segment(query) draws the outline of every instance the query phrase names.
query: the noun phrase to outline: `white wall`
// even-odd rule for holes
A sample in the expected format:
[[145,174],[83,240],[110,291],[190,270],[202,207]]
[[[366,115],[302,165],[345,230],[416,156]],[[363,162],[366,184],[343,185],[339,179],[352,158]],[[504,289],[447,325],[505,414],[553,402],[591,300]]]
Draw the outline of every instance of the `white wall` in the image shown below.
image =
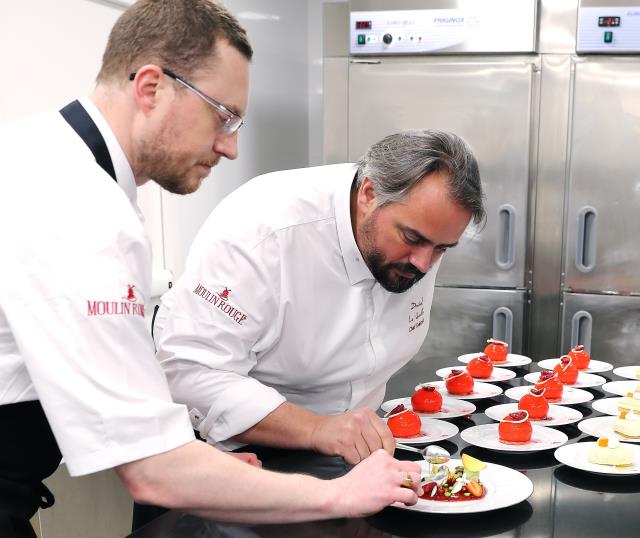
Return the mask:
[[247,123],[239,133],[239,158],[235,161],[222,160],[197,193],[183,197],[162,192],[166,266],[178,274],[182,272],[186,255],[194,236],[211,211],[223,197],[252,177],[274,170],[306,166],[309,162],[308,133],[308,78],[307,3],[296,0],[228,0],[224,3],[235,14],[246,29],[255,52],[251,72],[250,95]]
[[[146,229],[154,248],[154,269],[166,267],[178,275],[182,272],[187,252],[195,234],[210,212],[224,196],[255,175],[275,170],[322,164],[322,0],[226,0],[226,4],[247,30],[255,52],[251,73],[250,103],[246,126],[239,133],[240,157],[234,162],[223,160],[197,193],[184,197],[164,193],[152,182],[139,189],[139,203],[146,219]],[[78,96],[87,94],[92,90],[109,30],[122,11],[104,0],[21,0],[0,2],[0,64],[2,68],[2,90],[0,94],[0,122],[16,119],[31,113],[60,107]]]

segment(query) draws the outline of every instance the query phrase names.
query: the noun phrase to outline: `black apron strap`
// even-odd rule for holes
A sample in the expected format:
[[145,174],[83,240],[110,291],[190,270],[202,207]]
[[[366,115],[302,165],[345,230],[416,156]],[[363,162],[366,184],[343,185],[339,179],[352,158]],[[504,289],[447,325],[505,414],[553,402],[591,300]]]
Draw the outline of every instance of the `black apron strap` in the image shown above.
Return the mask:
[[[54,497],[42,481],[55,472],[61,461],[61,453],[39,401],[30,401],[0,406],[0,429],[3,433],[0,445],[0,529],[11,528],[29,530],[28,521],[39,508],[46,508],[54,504]],[[15,536],[32,536],[29,534],[19,534],[17,529]]]
[[76,100],[67,105],[59,111],[64,118],[90,149],[99,165],[117,182],[114,167],[105,141],[99,130],[90,116],[81,104]]

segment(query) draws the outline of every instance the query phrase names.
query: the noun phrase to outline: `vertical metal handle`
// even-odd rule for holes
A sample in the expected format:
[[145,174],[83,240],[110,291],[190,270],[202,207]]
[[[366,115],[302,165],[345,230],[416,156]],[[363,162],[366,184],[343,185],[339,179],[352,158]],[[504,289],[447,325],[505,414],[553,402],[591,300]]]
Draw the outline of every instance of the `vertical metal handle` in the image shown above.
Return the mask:
[[595,208],[587,206],[581,209],[578,215],[578,231],[576,257],[576,266],[579,271],[584,272],[590,272],[595,268],[596,262],[596,242],[597,220],[597,212]]
[[493,314],[493,321],[492,338],[506,342],[511,350],[512,348],[513,324],[513,313],[508,307],[498,307]]
[[505,270],[510,269],[515,263],[515,236],[516,210],[511,204],[503,204],[498,209],[498,215],[497,236],[495,260],[498,267]]
[[591,314],[586,311],[578,311],[573,315],[571,323],[571,348],[572,348],[579,344],[584,345],[588,352],[591,352],[592,318]]

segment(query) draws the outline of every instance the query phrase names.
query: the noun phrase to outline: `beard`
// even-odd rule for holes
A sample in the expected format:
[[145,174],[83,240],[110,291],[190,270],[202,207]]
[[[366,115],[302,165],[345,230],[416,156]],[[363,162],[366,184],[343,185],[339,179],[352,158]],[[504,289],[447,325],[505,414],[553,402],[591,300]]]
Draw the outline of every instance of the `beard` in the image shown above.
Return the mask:
[[[385,290],[394,293],[403,293],[409,289],[426,275],[418,269],[413,264],[407,263],[385,263],[384,256],[375,244],[374,240],[376,228],[376,213],[374,212],[369,219],[363,224],[362,231],[362,245],[361,252],[364,260],[375,279]],[[403,273],[413,275],[409,277],[403,276],[394,271],[400,271]]]
[[[155,138],[141,141],[138,145],[139,165],[145,176],[150,178],[162,188],[174,194],[185,195],[195,192],[200,186],[206,175],[200,176],[196,173],[193,155],[185,151],[176,150],[175,143],[169,142],[178,138],[171,136],[170,126],[161,130],[161,134]],[[221,157],[217,156],[209,159],[203,159],[199,162],[211,167],[215,166]]]

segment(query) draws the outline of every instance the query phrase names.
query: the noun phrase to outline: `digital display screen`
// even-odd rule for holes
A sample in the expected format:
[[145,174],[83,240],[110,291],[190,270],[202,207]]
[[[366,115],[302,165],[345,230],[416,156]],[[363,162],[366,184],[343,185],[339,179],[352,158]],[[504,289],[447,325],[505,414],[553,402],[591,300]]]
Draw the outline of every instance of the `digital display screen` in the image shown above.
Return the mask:
[[372,21],[356,21],[355,24],[355,28],[359,30],[363,30],[365,29],[370,30],[372,27]]
[[620,26],[620,16],[605,16],[598,18],[598,27],[616,27]]

